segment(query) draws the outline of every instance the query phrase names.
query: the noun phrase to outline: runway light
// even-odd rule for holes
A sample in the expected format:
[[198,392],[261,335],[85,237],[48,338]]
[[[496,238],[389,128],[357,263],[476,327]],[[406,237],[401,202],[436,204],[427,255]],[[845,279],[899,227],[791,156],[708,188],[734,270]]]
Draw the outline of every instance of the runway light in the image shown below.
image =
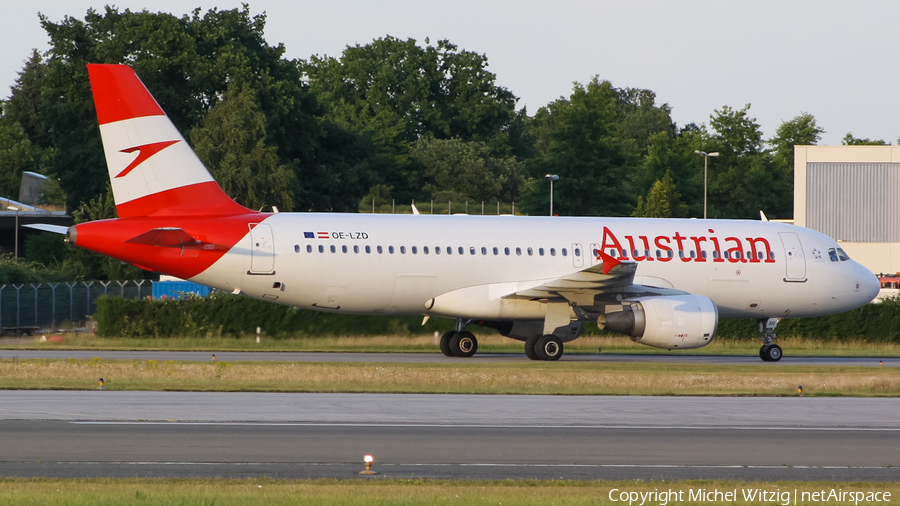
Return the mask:
[[99,378],[99,389],[105,389],[104,384],[104,380],[103,378]]
[[371,467],[374,461],[374,457],[371,455],[364,455],[364,461],[366,468],[365,470],[360,472],[359,474],[368,475],[373,475],[377,473],[373,471],[372,472]]
[[883,361],[880,360],[879,363],[879,367],[883,367]]
[[212,354],[211,361],[214,362],[216,361],[216,355],[214,354]]
[[798,394],[802,395],[803,393],[803,388],[801,384],[799,387],[798,385]]

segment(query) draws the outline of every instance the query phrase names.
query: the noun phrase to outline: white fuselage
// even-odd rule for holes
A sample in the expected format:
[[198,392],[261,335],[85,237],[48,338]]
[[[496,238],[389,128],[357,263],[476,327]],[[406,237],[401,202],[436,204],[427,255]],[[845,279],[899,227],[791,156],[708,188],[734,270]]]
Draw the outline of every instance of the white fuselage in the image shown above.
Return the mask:
[[[638,262],[634,284],[671,289],[709,297],[716,304],[721,318],[762,318],[805,317],[837,313],[861,306],[876,296],[879,286],[873,274],[855,261],[835,258],[836,242],[820,233],[800,227],[769,222],[683,219],[395,215],[283,213],[263,216],[257,226],[217,262],[192,280],[211,286],[293,306],[355,314],[419,314],[491,319],[525,319],[544,318],[541,303],[490,303],[518,286],[523,287],[577,272],[598,262],[593,251],[602,247],[605,253],[615,248],[618,259]],[[485,287],[485,304],[474,301],[472,314],[446,314],[426,308],[429,301],[444,294],[475,286]]]

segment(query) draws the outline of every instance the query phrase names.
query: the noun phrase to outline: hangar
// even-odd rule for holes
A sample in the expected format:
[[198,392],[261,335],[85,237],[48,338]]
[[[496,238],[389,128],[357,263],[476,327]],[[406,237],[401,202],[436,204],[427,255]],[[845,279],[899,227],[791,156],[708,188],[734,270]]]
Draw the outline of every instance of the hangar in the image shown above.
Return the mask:
[[851,257],[876,273],[900,273],[900,146],[815,146],[801,145],[794,148],[794,224],[821,232],[837,240]]

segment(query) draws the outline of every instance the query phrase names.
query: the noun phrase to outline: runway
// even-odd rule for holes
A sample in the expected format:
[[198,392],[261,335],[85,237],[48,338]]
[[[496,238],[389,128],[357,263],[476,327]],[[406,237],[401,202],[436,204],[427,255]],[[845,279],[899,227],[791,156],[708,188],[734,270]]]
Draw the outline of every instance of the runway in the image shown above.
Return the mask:
[[[433,363],[472,362],[481,363],[504,362],[530,362],[523,353],[479,353],[472,357],[463,359],[446,357],[439,353],[382,353],[324,352],[238,352],[216,351],[203,352],[189,351],[119,351],[85,350],[0,350],[0,359],[40,359],[61,360],[69,358],[88,359],[95,357],[112,360],[209,361],[214,353],[217,361],[232,362],[245,361],[322,362],[420,363]],[[649,363],[757,365],[775,367],[789,365],[829,366],[842,367],[856,366],[867,367],[878,367],[881,360],[884,367],[900,367],[900,358],[858,357],[816,357],[790,356],[790,350],[785,350],[785,357],[780,362],[762,362],[758,356],[693,355],[681,354],[675,351],[665,354],[566,354],[559,360],[573,362],[619,363]]]
[[374,454],[380,476],[482,479],[792,479],[838,481],[900,481],[900,403],[896,399],[607,397],[351,394],[301,394],[154,392],[74,392],[0,391],[0,476],[207,476],[358,477],[363,454]]

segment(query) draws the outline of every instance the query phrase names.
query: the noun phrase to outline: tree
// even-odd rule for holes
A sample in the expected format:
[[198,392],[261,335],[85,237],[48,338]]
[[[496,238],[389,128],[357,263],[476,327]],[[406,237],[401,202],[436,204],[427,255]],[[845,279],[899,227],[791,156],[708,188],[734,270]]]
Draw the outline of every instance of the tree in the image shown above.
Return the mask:
[[[557,174],[561,177],[554,185],[554,210],[563,215],[599,215],[614,216],[631,214],[633,200],[626,190],[625,182],[629,179],[629,167],[635,163],[629,158],[633,152],[628,143],[617,135],[617,93],[608,81],[600,81],[596,76],[586,86],[576,83],[568,100],[561,98],[540,109],[533,119],[533,132],[537,157],[529,162],[530,173],[536,180],[549,173]],[[546,186],[536,184],[526,203],[526,209],[533,214],[542,214],[548,205],[549,195]]]
[[683,217],[687,216],[687,206],[680,201],[680,195],[677,191],[673,180],[669,171],[667,171],[661,180],[656,181],[645,199],[639,195],[636,208],[632,216],[639,217],[651,217],[660,218]]
[[10,99],[4,108],[3,118],[6,123],[12,125],[18,125],[28,137],[30,141],[38,146],[45,148],[49,147],[49,141],[44,123],[40,116],[41,90],[45,68],[43,61],[37,50],[33,50],[31,58],[26,61],[25,66],[20,72],[12,91]]
[[259,110],[254,92],[246,82],[243,86],[231,85],[225,99],[212,108],[204,120],[203,125],[192,130],[191,139],[198,157],[202,160],[224,191],[239,203],[252,209],[260,209],[267,206],[275,206],[286,211],[293,210],[292,189],[296,182],[290,168],[281,164],[275,147],[266,145],[265,117]]
[[821,134],[825,133],[824,129],[818,126],[813,115],[803,111],[801,114],[788,121],[783,121],[776,131],[775,136],[768,142],[773,148],[773,162],[777,170],[784,171],[792,181],[793,178],[794,145],[816,145],[821,139]]
[[512,156],[502,157],[492,156],[488,147],[483,143],[475,141],[468,142],[458,139],[436,139],[425,137],[413,144],[410,155],[412,159],[423,167],[423,173],[427,181],[425,189],[429,197],[435,200],[503,201],[508,202],[516,200],[530,182],[522,164]]
[[340,58],[313,56],[304,66],[312,90],[327,109],[326,119],[344,129],[370,138],[376,152],[371,165],[379,179],[373,183],[393,186],[396,196],[402,200],[423,196],[421,176],[410,163],[409,149],[420,137],[430,136],[436,139],[457,139],[482,141],[500,154],[507,154],[509,149],[506,128],[513,119],[516,98],[506,89],[496,85],[494,73],[487,71],[487,56],[463,50],[445,39],[422,47],[413,39],[402,40],[388,36],[366,44],[346,48]]
[[755,119],[749,116],[750,103],[742,109],[736,110],[726,106],[709,117],[713,133],[707,132],[701,150],[709,152],[719,151],[720,156],[710,161],[709,170],[709,187],[710,217],[756,219],[759,211],[763,210],[771,217],[790,217],[792,213],[792,181],[783,171],[775,170],[763,145],[761,130]]
[[650,137],[642,168],[643,177],[637,180],[636,185],[639,191],[649,192],[660,181],[668,177],[681,196],[684,207],[679,207],[672,217],[702,216],[703,202],[703,185],[702,160],[695,153],[702,143],[701,136],[696,127],[690,126],[682,129],[674,136],[668,132],[662,131]]
[[883,140],[877,139],[874,140],[867,138],[855,138],[852,134],[852,132],[848,132],[842,140],[842,145],[850,146],[853,145],[881,145],[883,146],[891,144]]
[[[306,195],[315,191],[311,176],[355,170],[363,162],[344,153],[358,154],[356,137],[330,131],[321,119],[322,111],[304,83],[298,63],[283,58],[284,46],[269,46],[264,39],[265,15],[251,16],[245,4],[242,9],[222,10],[212,9],[202,15],[198,9],[180,18],[167,13],[135,12],[108,7],[101,13],[89,9],[83,20],[67,17],[57,24],[42,16],[41,24],[50,37],[51,47],[46,59],[42,87],[40,113],[57,153],[54,159],[54,167],[68,196],[68,206],[74,210],[81,203],[102,194],[107,175],[86,68],[86,63],[126,63],[131,65],[179,130],[189,139],[191,128],[201,124],[205,116],[227,93],[230,85],[248,85],[255,91],[257,104],[265,119],[265,130],[269,145],[277,146],[281,165],[288,166],[300,176],[292,197],[296,207],[304,207]],[[366,190],[350,188],[354,204]]]
[[7,198],[18,199],[23,172],[30,171],[43,172],[42,165],[43,155],[42,150],[34,146],[18,125],[14,126],[0,123],[0,195]]

